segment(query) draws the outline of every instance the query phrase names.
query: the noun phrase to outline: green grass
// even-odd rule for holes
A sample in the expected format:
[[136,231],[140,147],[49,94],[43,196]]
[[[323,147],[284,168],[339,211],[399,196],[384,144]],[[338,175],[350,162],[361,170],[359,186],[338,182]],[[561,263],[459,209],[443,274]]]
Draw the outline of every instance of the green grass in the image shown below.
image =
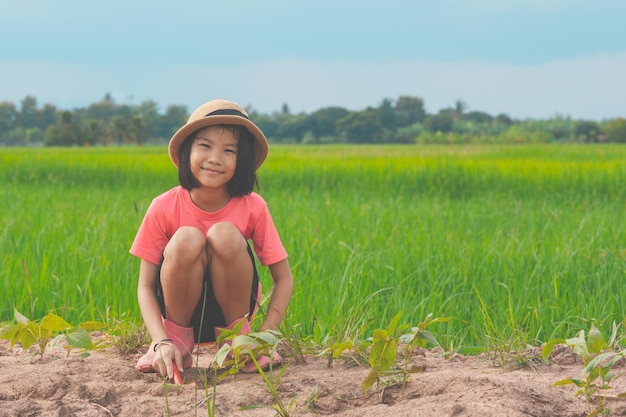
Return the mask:
[[[533,343],[572,335],[594,317],[598,326],[608,329],[612,321],[624,321],[626,306],[623,284],[626,277],[626,147],[573,145],[490,146],[328,146],[324,147],[272,146],[269,158],[259,172],[262,196],[267,200],[289,254],[297,283],[287,319],[316,340],[337,333],[355,305],[375,293],[365,309],[373,329],[383,327],[401,310],[403,322],[416,324],[432,311],[435,317],[451,317],[453,322],[430,329],[444,343],[467,346],[486,346],[488,336],[523,334]],[[53,311],[72,322],[103,318],[107,307],[115,316],[124,314],[141,321],[136,299],[138,261],[127,252],[151,198],[177,184],[177,176],[164,147],[76,149],[0,149],[0,292],[0,321],[12,320],[13,306],[33,319]],[[272,280],[264,268],[260,277],[268,289]]]

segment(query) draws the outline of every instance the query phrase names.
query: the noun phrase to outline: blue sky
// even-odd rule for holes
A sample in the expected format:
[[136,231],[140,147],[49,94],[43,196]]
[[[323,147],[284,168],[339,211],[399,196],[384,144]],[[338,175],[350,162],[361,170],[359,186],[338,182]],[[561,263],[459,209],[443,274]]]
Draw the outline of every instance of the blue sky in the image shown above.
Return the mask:
[[626,0],[423,0],[209,1],[112,0],[107,2],[67,0],[0,0],[0,99],[18,103],[28,94],[36,97],[40,105],[50,102],[61,108],[83,107],[110,93],[117,102],[134,104],[153,99],[164,109],[168,104],[185,104],[190,111],[210,98],[227,98],[266,113],[278,111],[285,102],[293,112],[311,112],[326,106],[340,106],[353,110],[379,105],[383,99],[408,95],[422,97],[429,113],[453,105],[456,100],[463,100],[470,110],[481,110],[493,114],[506,113],[516,118],[546,118],[558,115],[597,120],[626,116]]

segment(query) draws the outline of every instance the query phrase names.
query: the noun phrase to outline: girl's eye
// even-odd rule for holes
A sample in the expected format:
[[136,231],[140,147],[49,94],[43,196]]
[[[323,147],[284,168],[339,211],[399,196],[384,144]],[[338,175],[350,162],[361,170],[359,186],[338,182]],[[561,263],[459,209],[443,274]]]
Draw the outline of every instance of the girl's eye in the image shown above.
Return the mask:
[[234,154],[237,152],[233,149],[226,149],[225,152],[228,153]]

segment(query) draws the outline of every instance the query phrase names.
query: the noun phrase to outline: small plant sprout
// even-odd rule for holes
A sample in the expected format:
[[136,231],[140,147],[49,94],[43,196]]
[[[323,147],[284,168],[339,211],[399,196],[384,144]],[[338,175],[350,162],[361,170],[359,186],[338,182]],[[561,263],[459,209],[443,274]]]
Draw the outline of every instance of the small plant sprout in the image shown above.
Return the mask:
[[448,318],[438,318],[432,319],[432,313],[429,313],[426,317],[424,321],[420,323],[416,326],[411,328],[410,332],[400,336],[400,341],[406,343],[409,355],[414,347],[426,347],[427,343],[430,343],[436,346],[440,345],[433,334],[427,330],[428,327],[434,324],[446,322],[446,323],[452,321]]
[[[229,370],[217,378],[220,380],[229,375],[234,375],[240,371],[247,361],[252,361],[263,380],[266,390],[272,396],[274,409],[279,417],[287,417],[296,412],[298,407],[294,398],[289,404],[285,404],[279,394],[278,387],[286,366],[283,366],[277,373],[272,362],[273,355],[280,341],[281,333],[271,330],[266,330],[258,332],[251,332],[243,335],[239,334],[241,327],[238,323],[232,330],[224,330],[217,339],[218,344],[225,342],[218,351],[215,360],[217,366],[222,367],[230,366]],[[263,355],[268,356],[270,360],[269,369],[264,370],[256,358]],[[317,396],[311,396],[304,407],[307,407]]]
[[329,368],[333,366],[334,361],[342,356],[345,351],[350,351],[358,347],[352,340],[346,340],[338,342],[332,344],[321,353],[328,355],[328,361],[327,365]]
[[402,383],[403,389],[405,386],[411,373],[420,372],[424,369],[413,366],[409,369],[409,362],[413,351],[415,347],[425,348],[429,343],[435,346],[440,346],[439,343],[435,337],[427,328],[433,324],[450,322],[450,318],[438,318],[432,319],[432,313],[429,313],[424,320],[415,327],[411,327],[409,332],[401,335],[398,339],[404,343],[403,354],[402,374],[403,378]]
[[394,364],[397,353],[396,349],[397,345],[397,340],[395,334],[400,316],[399,312],[391,321],[387,329],[377,329],[373,331],[372,343],[369,358],[369,362],[371,369],[368,375],[362,383],[364,393],[375,384],[379,385],[382,374],[386,371]]
[[267,355],[271,358],[271,352],[273,352],[280,341],[281,332],[271,330],[267,330],[256,332],[252,332],[245,334],[240,334],[243,321],[235,325],[232,330],[223,330],[217,340],[217,344],[221,346],[216,355],[215,361],[217,366],[222,368],[229,367],[228,371],[223,374],[219,377],[220,380],[228,376],[232,376],[237,374],[251,356],[256,356]]
[[[432,319],[432,314],[428,314],[425,320],[414,327],[407,325],[398,325],[401,313],[397,313],[392,319],[387,329],[380,329],[374,330],[370,348],[369,363],[371,368],[370,372],[362,383],[364,393],[376,383],[378,385],[382,382],[382,378],[386,376],[395,377],[399,375],[401,379],[398,381],[404,388],[411,374],[417,372],[421,372],[422,368],[414,367],[409,368],[409,361],[414,347],[425,347],[429,342],[438,347],[439,345],[434,335],[427,330],[428,326],[438,323],[451,321],[446,318],[440,318]],[[396,363],[398,340],[404,344],[403,353],[404,360],[401,367],[391,368]],[[410,328],[408,333],[402,332]],[[395,335],[401,333],[399,337]]]
[[[554,386],[577,385],[578,389],[576,396],[584,395],[588,405],[589,417],[595,416],[599,414],[610,414],[610,410],[606,406],[606,391],[611,389],[610,382],[618,378],[622,374],[616,375],[611,373],[612,367],[620,360],[626,356],[626,350],[617,351],[605,351],[606,348],[611,348],[614,344],[614,338],[617,333],[615,323],[613,327],[613,333],[608,345],[601,332],[594,324],[592,319],[587,337],[584,330],[579,331],[576,337],[568,339],[555,339],[547,342],[542,350],[542,356],[544,360],[551,354],[556,344],[564,344],[568,346],[581,358],[584,368],[580,378],[568,378],[555,382]],[[618,393],[617,398],[626,398],[626,393]]]
[[[104,323],[95,322],[93,321],[80,323],[79,325],[73,326],[59,316],[53,313],[49,313],[38,323],[29,319],[15,309],[14,310],[15,324],[10,324],[6,325],[0,329],[0,339],[4,339],[11,340],[11,349],[18,341],[25,351],[35,344],[37,344],[37,348],[36,354],[40,355],[40,360],[43,361],[44,353],[49,345],[53,347],[57,345],[61,340],[65,339],[67,343],[66,347],[68,356],[73,348],[78,348],[83,349],[82,353],[88,355],[86,351],[91,350],[103,349],[109,345],[103,342],[93,343],[88,332],[101,329],[105,327]],[[55,332],[59,334],[53,339]]]

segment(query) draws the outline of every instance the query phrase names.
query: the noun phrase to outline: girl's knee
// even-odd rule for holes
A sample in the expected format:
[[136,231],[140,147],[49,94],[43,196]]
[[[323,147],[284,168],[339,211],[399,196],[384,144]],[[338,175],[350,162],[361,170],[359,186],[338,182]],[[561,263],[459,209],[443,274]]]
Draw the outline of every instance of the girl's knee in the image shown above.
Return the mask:
[[206,238],[200,230],[194,227],[187,226],[183,226],[176,231],[168,243],[165,249],[164,254],[165,258],[174,256],[177,258],[196,258],[206,252]]
[[229,222],[221,222],[213,225],[207,233],[206,238],[209,250],[212,254],[220,254],[225,255],[237,253],[242,250],[246,250],[246,240],[233,223]]

